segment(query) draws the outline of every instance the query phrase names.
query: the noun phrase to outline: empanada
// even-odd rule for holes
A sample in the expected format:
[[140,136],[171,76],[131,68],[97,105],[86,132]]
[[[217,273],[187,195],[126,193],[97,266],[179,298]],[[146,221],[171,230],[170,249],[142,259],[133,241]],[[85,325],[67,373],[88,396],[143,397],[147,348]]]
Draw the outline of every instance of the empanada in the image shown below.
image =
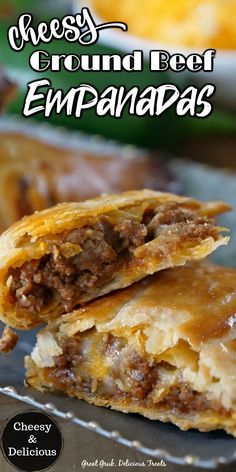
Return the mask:
[[[107,140],[100,140],[98,150],[95,145],[91,145],[91,137],[83,137],[82,144],[78,138],[78,148],[73,150],[67,144],[67,138],[65,138],[64,149],[54,144],[55,134],[54,128],[47,132],[44,139],[36,138],[34,128],[27,128],[25,133],[18,131],[16,125],[16,132],[0,132],[0,233],[25,215],[31,214],[35,211],[44,209],[62,202],[79,201],[95,197],[103,193],[117,193],[133,189],[153,188],[163,191],[168,191],[179,187],[169,169],[168,162],[160,158],[159,154],[134,148],[133,150],[123,146],[111,146]],[[63,135],[57,132],[58,138],[62,139]]]
[[30,328],[66,312],[70,312],[77,306],[104,294],[130,285],[148,275],[166,268],[185,264],[189,260],[202,259],[222,244],[227,244],[228,238],[221,236],[221,228],[215,226],[211,216],[229,208],[224,203],[201,203],[192,199],[165,193],[144,190],[100,197],[80,203],[64,203],[22,219],[3,234],[0,239],[0,312],[2,320],[11,326],[22,329]]
[[52,322],[38,334],[37,344],[30,356],[26,357],[27,383],[32,387],[42,390],[60,391],[99,406],[108,406],[123,412],[139,413],[151,419],[174,423],[182,429],[196,428],[202,431],[208,431],[222,428],[236,437],[236,270],[203,263],[193,263],[186,266],[162,271],[122,291],[114,292]]

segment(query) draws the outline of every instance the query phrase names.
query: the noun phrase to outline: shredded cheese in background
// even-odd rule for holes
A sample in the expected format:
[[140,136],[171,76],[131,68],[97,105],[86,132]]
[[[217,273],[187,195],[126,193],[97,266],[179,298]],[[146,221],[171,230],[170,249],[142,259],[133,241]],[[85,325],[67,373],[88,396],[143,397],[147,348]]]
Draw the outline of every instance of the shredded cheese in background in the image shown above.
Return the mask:
[[174,0],[170,1],[162,0],[119,0],[119,2],[109,2],[106,0],[91,0],[93,8],[101,18],[107,21],[122,21],[127,23],[129,32],[134,35],[166,44],[176,46],[203,48],[236,49],[236,0]]

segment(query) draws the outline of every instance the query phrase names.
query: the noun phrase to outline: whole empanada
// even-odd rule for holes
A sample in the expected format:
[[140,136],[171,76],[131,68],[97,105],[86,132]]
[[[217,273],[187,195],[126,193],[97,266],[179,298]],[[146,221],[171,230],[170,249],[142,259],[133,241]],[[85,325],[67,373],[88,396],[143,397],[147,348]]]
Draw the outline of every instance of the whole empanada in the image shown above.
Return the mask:
[[[161,157],[159,153],[121,145],[111,145],[110,141],[94,139],[85,135],[81,138],[71,134],[71,141],[75,140],[77,145],[70,148],[70,134],[60,133],[53,128],[45,131],[43,126],[39,130],[39,136],[35,136],[38,125],[31,126],[25,125],[25,132],[20,128],[21,121],[18,129],[16,123],[14,132],[0,129],[0,232],[2,232],[22,217],[63,202],[80,201],[95,197],[103,193],[117,193],[133,189],[151,188],[155,190],[168,191],[180,188],[169,168],[169,162]],[[63,141],[63,147],[59,144]]]
[[224,203],[201,203],[192,199],[164,193],[146,190],[122,193],[118,195],[107,195],[80,203],[64,203],[24,218],[9,229],[0,237],[0,314],[3,321],[16,328],[28,329],[72,310],[77,306],[104,294],[130,285],[148,275],[167,268],[182,265],[191,260],[202,259],[222,244],[227,244],[228,238],[221,236],[221,229],[215,225],[211,217],[229,208]]

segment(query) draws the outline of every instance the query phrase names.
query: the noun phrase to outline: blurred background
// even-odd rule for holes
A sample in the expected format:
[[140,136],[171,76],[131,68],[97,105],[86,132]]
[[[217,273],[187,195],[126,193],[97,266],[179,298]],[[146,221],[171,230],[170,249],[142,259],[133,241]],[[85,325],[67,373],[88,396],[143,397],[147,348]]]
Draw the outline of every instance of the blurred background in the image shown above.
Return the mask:
[[[104,0],[78,1],[23,0],[0,0],[1,39],[0,60],[4,65],[9,76],[18,83],[19,89],[16,99],[10,104],[9,111],[15,113],[21,113],[27,82],[39,78],[40,74],[32,72],[29,66],[29,56],[33,49],[29,44],[23,51],[18,53],[11,51],[6,39],[7,28],[23,12],[33,12],[36,23],[43,19],[48,19],[79,11],[84,6],[89,6],[95,18],[102,20],[126,21],[129,28],[128,33],[118,33],[111,30],[102,32],[100,43],[92,47],[86,47],[86,53],[113,53],[117,51],[125,53],[139,47],[147,54],[150,47],[182,52],[190,50],[201,52],[208,48],[217,48],[217,54],[214,73],[207,75],[203,73],[175,74],[149,72],[147,66],[143,73],[106,73],[67,72],[63,69],[61,73],[45,73],[52,81],[54,88],[62,88],[66,90],[79,83],[91,83],[101,90],[111,84],[123,84],[129,87],[136,85],[143,89],[150,85],[158,86],[162,83],[177,82],[181,88],[196,82],[206,83],[210,80],[217,85],[214,114],[203,120],[195,118],[176,118],[174,112],[165,113],[162,117],[132,117],[127,114],[121,119],[107,117],[97,118],[93,112],[86,112],[82,119],[68,118],[63,115],[51,117],[51,122],[60,125],[102,135],[109,138],[150,148],[167,149],[179,154],[187,155],[205,161],[209,159],[214,164],[225,165],[225,160],[222,156],[222,152],[227,155],[227,159],[233,164],[236,147],[236,88],[235,84],[236,64],[236,28],[235,24],[236,10],[235,0],[228,1],[216,0],[171,1],[157,0],[121,0],[117,2],[108,2]],[[85,53],[85,49],[78,44],[64,41],[54,41],[50,44],[42,46],[51,53]]]

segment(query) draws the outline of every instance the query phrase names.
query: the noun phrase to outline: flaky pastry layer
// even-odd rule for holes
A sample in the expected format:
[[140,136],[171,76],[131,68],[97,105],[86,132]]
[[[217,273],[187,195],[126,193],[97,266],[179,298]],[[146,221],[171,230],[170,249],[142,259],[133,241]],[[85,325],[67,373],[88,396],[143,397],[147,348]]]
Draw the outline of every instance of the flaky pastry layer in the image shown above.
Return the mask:
[[228,242],[228,238],[221,235],[222,228],[215,226],[212,217],[230,208],[223,203],[201,203],[192,199],[166,193],[144,190],[123,193],[119,195],[109,195],[78,203],[64,203],[22,219],[3,234],[0,239],[0,314],[3,321],[12,326],[22,329],[29,329],[64,313],[72,311],[74,307],[117,289],[123,288],[157,271],[171,267],[183,265],[188,261],[204,258],[219,246]]
[[39,332],[37,343],[31,355],[26,358],[26,379],[29,386],[42,390],[61,391],[68,395],[82,399],[99,406],[106,406],[125,412],[139,413],[149,418],[172,422],[182,429],[196,428],[202,431],[208,431],[222,428],[236,436],[236,316],[235,270],[208,264],[197,263],[178,268],[163,271],[130,287],[89,303],[85,307],[52,321],[46,328]]

